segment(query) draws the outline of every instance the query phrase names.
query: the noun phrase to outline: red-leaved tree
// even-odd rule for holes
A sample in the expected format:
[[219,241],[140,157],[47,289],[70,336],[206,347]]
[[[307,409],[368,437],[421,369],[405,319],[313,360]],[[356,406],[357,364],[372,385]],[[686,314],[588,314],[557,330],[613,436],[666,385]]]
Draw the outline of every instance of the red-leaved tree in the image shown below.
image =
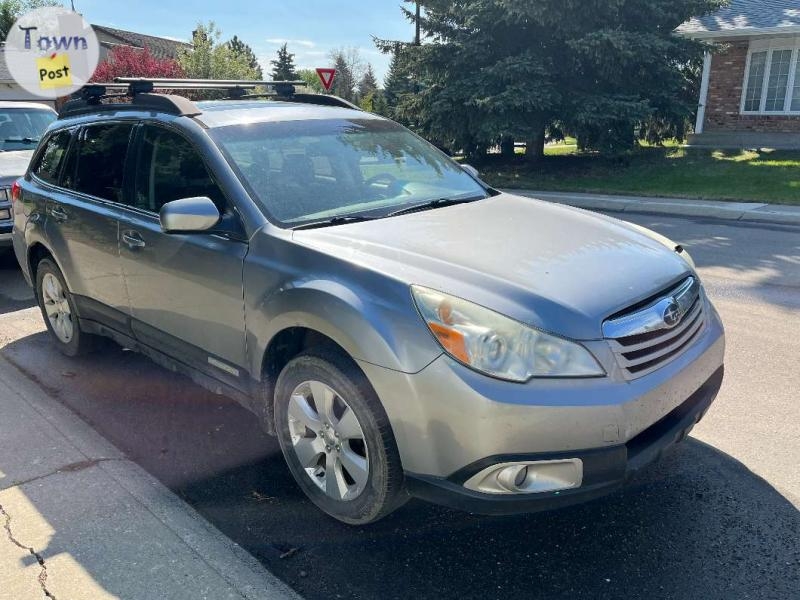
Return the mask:
[[148,48],[141,49],[129,46],[117,46],[110,51],[105,61],[99,63],[91,79],[95,82],[113,82],[115,77],[183,78],[184,74],[177,60],[167,58],[161,59],[154,57]]

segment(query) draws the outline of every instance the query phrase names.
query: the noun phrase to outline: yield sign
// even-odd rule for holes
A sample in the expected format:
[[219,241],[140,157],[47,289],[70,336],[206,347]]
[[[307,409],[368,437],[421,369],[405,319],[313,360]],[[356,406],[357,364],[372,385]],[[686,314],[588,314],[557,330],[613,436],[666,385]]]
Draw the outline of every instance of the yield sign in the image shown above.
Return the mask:
[[326,91],[330,91],[336,73],[336,69],[332,68],[317,68],[316,71],[319,77],[322,84]]

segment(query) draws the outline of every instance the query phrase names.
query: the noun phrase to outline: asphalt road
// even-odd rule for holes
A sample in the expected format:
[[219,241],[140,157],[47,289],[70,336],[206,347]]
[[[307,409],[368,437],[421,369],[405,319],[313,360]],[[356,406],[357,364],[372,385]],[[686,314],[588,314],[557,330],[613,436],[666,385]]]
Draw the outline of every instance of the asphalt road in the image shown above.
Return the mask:
[[728,336],[726,381],[717,401],[689,439],[615,495],[584,505],[541,514],[494,518],[473,516],[414,501],[370,528],[349,528],[321,515],[304,498],[285,469],[276,441],[263,434],[249,414],[231,401],[210,394],[133,353],[114,348],[78,360],[62,358],[48,343],[40,316],[12,261],[0,261],[0,352],[35,379],[304,596],[311,598],[597,598],[800,598],[800,228],[626,215],[683,243],[694,256],[709,293],[723,316]]

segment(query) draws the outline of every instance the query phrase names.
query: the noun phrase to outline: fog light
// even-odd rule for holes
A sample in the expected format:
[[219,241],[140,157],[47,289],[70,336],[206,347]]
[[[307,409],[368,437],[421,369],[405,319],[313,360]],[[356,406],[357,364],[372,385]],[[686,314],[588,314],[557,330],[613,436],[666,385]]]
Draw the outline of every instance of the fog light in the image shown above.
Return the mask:
[[492,494],[516,494],[539,493],[575,488],[580,486],[582,482],[582,461],[577,458],[545,461],[528,461],[496,464],[484,469],[463,483],[465,487],[472,490]]

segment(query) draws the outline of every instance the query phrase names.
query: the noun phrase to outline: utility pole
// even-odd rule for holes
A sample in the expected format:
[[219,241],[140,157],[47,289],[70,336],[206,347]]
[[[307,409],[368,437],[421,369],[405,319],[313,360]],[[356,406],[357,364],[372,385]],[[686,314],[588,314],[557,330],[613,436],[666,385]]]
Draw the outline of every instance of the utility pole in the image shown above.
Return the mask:
[[415,45],[418,46],[421,44],[421,26],[420,21],[421,13],[420,0],[416,0],[416,7],[415,22],[416,26],[415,41]]

